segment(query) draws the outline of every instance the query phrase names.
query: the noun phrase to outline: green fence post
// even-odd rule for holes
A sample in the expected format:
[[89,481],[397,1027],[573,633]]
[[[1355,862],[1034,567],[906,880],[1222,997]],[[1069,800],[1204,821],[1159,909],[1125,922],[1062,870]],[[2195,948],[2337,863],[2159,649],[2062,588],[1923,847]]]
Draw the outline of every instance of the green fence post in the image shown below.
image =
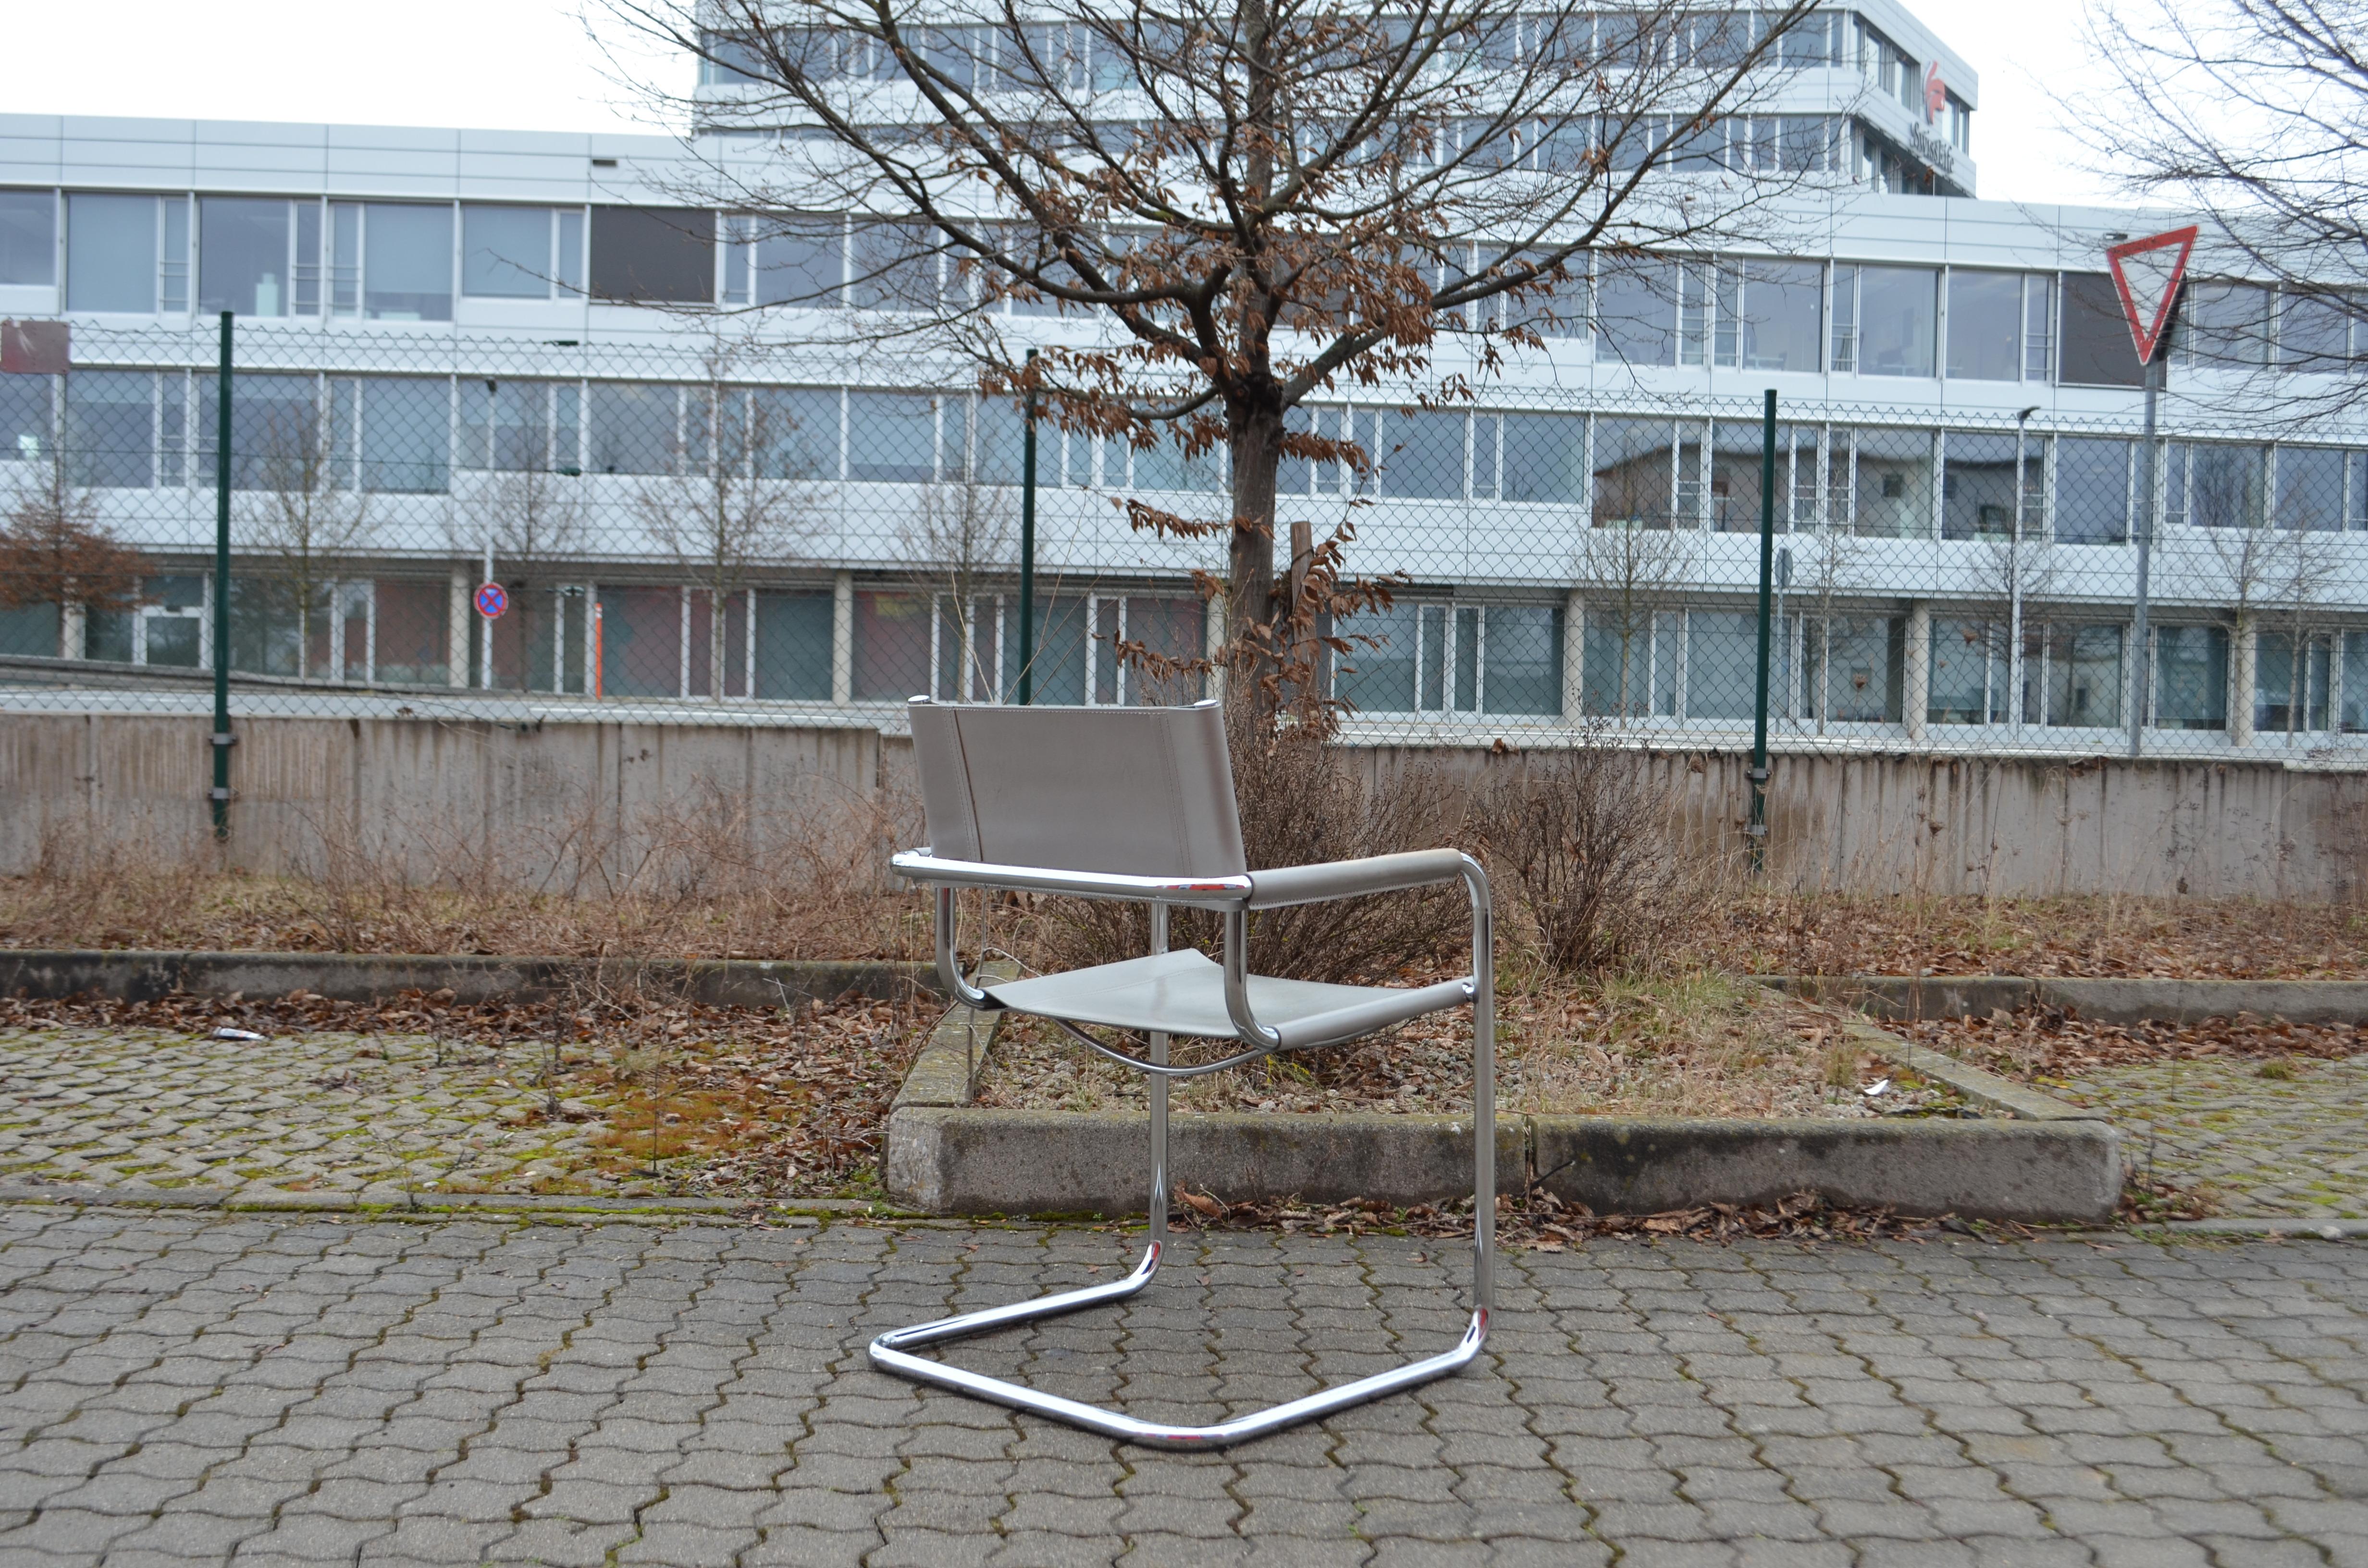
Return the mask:
[[222,841],[229,837],[230,747],[235,743],[230,728],[229,696],[230,641],[229,622],[233,313],[226,310],[220,314],[216,462],[216,527],[212,630],[214,721],[211,742],[212,753],[212,781],[209,795],[214,837]]
[[1765,393],[1760,511],[1754,756],[1749,775],[1751,789],[1750,818],[1747,832],[1750,846],[1750,869],[1755,875],[1765,871],[1766,792],[1768,778],[1768,716],[1770,687],[1771,600],[1776,472],[1777,392],[1771,388]]
[[[1035,540],[1035,513],[1038,460],[1036,424],[1036,398],[1032,374],[1025,394],[1019,649],[1019,664],[1018,703],[1030,706],[1032,701],[1032,682]],[[1025,358],[1032,366],[1038,352],[1030,348]]]

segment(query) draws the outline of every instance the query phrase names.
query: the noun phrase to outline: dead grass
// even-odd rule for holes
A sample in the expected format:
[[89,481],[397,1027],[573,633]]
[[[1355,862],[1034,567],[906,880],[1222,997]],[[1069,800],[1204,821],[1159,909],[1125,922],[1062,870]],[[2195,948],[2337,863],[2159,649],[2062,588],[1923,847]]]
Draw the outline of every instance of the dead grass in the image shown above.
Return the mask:
[[2368,978],[2368,906],[2257,900],[2084,895],[2036,898],[1868,896],[1785,892],[1740,888],[1698,909],[1678,960],[1746,973],[2085,976],[2299,979]]
[[[1506,1113],[1650,1116],[1866,1117],[1888,1110],[1933,1108],[1931,1096],[1896,1095],[1871,1102],[1860,1090],[1888,1074],[1846,1041],[1828,1016],[1746,982],[1707,971],[1587,983],[1547,975],[1508,987],[1499,997],[1498,1106]],[[1288,1055],[1174,1085],[1170,1107],[1184,1111],[1458,1113],[1471,1106],[1471,1031],[1466,1014],[1444,1013],[1349,1045]],[[1147,1103],[1142,1077],[1072,1045],[1050,1026],[1013,1019],[999,1037],[979,1092],[981,1105],[1079,1110],[1137,1110]]]

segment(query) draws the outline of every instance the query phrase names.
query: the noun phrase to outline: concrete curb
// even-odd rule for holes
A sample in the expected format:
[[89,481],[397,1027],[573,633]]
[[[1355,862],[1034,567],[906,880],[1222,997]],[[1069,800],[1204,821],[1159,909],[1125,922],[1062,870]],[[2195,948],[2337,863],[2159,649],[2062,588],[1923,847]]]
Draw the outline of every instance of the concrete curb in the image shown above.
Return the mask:
[[1808,1000],[1851,1006],[1886,1022],[1987,1015],[2036,1003],[2075,1011],[2083,1018],[2114,1025],[2252,1015],[2300,1024],[2368,1022],[2368,981],[2178,980],[2148,978],[2030,978],[2012,976],[1767,976],[1761,982]]
[[[2099,1222],[2112,1219],[2123,1183],[2119,1132],[2102,1121],[1825,1120],[1672,1120],[1518,1116],[1498,1122],[1498,1191],[1517,1195],[1532,1184],[1600,1213],[1653,1213],[1714,1203],[1763,1204],[1807,1189],[1848,1204],[2030,1222]],[[897,1200],[935,1213],[1140,1213],[1147,1153],[1146,1119],[1124,1114],[911,1107],[891,1116],[887,1187]],[[1470,1119],[1387,1114],[1283,1116],[1178,1114],[1170,1120],[1172,1178],[1232,1201],[1296,1198],[1316,1203],[1371,1198],[1397,1206],[1450,1201],[1471,1192]]]
[[[1498,1120],[1498,1192],[1516,1195],[1537,1186],[1601,1213],[1651,1213],[1715,1202],[1763,1204],[1807,1189],[1845,1203],[2030,1222],[2111,1221],[2123,1176],[2117,1131],[2088,1112],[1862,1024],[1844,1025],[1869,1049],[1950,1086],[1970,1102],[2014,1120],[1637,1120],[1606,1118],[1510,1116]],[[1146,1202],[1147,1118],[1141,1115],[974,1108],[970,1102],[1002,1015],[951,1008],[916,1060],[889,1119],[884,1185],[895,1199],[934,1213],[1141,1213]],[[1473,1189],[1470,1117],[1372,1114],[1282,1116],[1176,1114],[1170,1121],[1171,1178],[1235,1201],[1297,1198],[1315,1203],[1369,1198],[1401,1207],[1453,1200]]]
[[908,1217],[909,1210],[858,1199],[686,1198],[608,1199],[565,1195],[446,1194],[412,1199],[404,1196],[295,1192],[255,1192],[199,1187],[139,1189],[83,1184],[0,1183],[0,1203],[267,1213],[313,1213],[459,1218],[474,1214],[581,1215],[617,1219],[671,1219],[744,1214],[754,1209],[788,1219]]
[[1840,1204],[1891,1208],[1904,1213],[2043,1222],[2098,1222],[2112,1218],[2121,1194],[2123,1171],[2118,1131],[2103,1121],[1974,1121],[1926,1119],[1829,1121],[1811,1119],[1683,1120],[1531,1117],[1531,1159],[1543,1188],[1600,1213],[1654,1213],[1718,1202],[1768,1204],[1793,1193],[1812,1189]]
[[850,991],[876,999],[897,1000],[937,991],[934,965],[897,961],[584,960],[567,957],[0,949],[0,995],[61,998],[85,994],[133,1002],[153,1001],[177,992],[215,996],[278,997],[301,990],[338,1001],[376,1002],[412,989],[426,993],[450,988],[459,1003],[550,1001],[589,983],[614,989],[643,986],[704,1005],[768,1007],[829,1000]]
[[2293,1217],[2232,1217],[2136,1226],[2133,1229],[2164,1232],[2175,1237],[2228,1236],[2237,1238],[2279,1237],[2305,1240],[2339,1241],[2368,1240],[2368,1220],[2332,1220]]

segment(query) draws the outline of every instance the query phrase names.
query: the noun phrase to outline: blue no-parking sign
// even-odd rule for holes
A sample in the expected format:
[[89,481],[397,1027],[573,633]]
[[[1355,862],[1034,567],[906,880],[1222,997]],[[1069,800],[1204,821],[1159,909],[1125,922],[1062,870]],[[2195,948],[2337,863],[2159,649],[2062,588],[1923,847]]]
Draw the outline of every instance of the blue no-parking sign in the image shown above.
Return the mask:
[[473,602],[478,613],[490,619],[499,618],[507,609],[508,601],[506,590],[497,583],[486,582],[475,591]]

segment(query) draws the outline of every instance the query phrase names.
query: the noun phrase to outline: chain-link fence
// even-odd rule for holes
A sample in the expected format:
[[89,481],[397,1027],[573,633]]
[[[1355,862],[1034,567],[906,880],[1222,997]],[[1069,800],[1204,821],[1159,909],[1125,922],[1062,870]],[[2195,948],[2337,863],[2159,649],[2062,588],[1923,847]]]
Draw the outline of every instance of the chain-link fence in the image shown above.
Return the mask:
[[[2227,438],[2170,420],[2152,466],[2131,420],[2080,424],[2038,410],[2021,420],[1874,405],[1785,403],[1769,460],[1757,400],[1543,391],[1501,383],[1448,412],[1349,400],[1301,410],[1301,427],[1358,442],[1368,464],[1285,462],[1282,516],[1354,528],[1350,570],[1391,582],[1393,604],[1330,629],[1351,643],[1326,675],[1358,740],[1548,745],[1579,733],[1712,749],[1748,745],[1757,710],[1762,475],[1774,476],[1768,728],[1776,748],[2250,755],[2368,743],[2368,450]],[[815,384],[690,341],[634,346],[240,327],[231,421],[233,507],[228,655],[243,714],[633,714],[734,722],[893,722],[908,694],[1011,700],[1019,687],[1021,421],[1009,403],[919,386]],[[217,408],[212,335],[75,328],[67,374],[0,376],[0,478],[18,536],[42,518],[61,550],[108,538],[138,553],[122,592],[79,594],[72,561],[34,562],[0,614],[0,706],[199,713],[211,699]],[[1150,679],[1143,655],[1202,656],[1224,635],[1192,574],[1224,574],[1222,542],[1162,540],[1129,528],[1125,499],[1216,520],[1230,513],[1223,460],[1040,427],[1033,699],[1122,704],[1200,696],[1201,681]],[[2157,484],[2144,644],[2134,634],[2148,466]]]

